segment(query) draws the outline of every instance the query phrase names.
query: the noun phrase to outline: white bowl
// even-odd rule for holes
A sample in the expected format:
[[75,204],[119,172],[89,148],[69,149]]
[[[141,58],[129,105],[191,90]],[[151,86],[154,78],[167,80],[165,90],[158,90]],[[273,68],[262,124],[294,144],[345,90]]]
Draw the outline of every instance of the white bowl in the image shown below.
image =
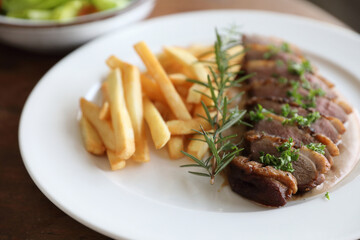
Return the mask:
[[155,0],[135,0],[123,9],[105,11],[79,17],[73,21],[61,23],[50,21],[40,21],[12,18],[0,15],[0,41],[16,47],[39,52],[51,52],[68,50],[76,47],[102,34],[137,21],[144,19],[152,10],[154,6]]

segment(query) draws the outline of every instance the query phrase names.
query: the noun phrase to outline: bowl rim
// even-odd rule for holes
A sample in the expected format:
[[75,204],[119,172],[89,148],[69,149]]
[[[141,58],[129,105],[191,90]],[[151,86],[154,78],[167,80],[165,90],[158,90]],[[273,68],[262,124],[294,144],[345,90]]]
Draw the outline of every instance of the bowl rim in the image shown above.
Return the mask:
[[104,20],[123,14],[132,10],[144,4],[154,0],[132,0],[125,8],[102,11],[95,13],[81,16],[77,17],[73,20],[68,21],[64,22],[59,22],[48,20],[32,20],[16,18],[8,17],[0,14],[0,27],[8,27],[31,28],[51,28],[55,27],[59,28],[77,25],[99,21]]

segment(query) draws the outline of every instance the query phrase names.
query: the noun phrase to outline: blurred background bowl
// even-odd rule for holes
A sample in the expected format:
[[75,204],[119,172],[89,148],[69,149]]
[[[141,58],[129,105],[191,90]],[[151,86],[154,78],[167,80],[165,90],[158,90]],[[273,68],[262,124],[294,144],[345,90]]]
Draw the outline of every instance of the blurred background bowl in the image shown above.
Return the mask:
[[128,6],[122,9],[104,11],[78,17],[71,21],[66,22],[40,21],[12,18],[0,15],[0,41],[19,48],[40,52],[54,52],[70,50],[100,35],[131,23],[139,21],[147,17],[154,8],[155,0],[133,0]]

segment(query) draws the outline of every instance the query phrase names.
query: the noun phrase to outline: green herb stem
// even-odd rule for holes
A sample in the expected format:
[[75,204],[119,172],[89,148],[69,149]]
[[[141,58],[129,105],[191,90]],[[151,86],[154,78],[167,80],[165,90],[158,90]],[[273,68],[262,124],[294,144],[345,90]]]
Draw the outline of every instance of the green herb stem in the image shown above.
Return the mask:
[[[199,134],[203,136],[209,147],[209,156],[203,159],[199,159],[188,153],[184,152],[182,153],[191,159],[196,163],[184,165],[181,167],[200,167],[204,171],[189,171],[189,173],[201,176],[210,177],[210,183],[214,185],[215,177],[243,150],[231,141],[238,135],[226,135],[225,131],[233,126],[237,124],[246,124],[242,120],[246,112],[245,110],[240,110],[236,107],[230,107],[229,103],[235,99],[229,99],[226,94],[227,88],[237,87],[241,82],[249,77],[249,75],[236,79],[238,72],[229,71],[233,65],[229,65],[230,60],[240,53],[229,55],[227,51],[230,48],[240,44],[239,39],[239,34],[233,37],[229,36],[221,36],[216,29],[216,41],[214,45],[215,59],[216,69],[209,67],[211,73],[208,77],[208,82],[204,83],[196,80],[191,80],[191,82],[205,86],[211,91],[209,95],[199,92],[212,100],[211,106],[207,106],[203,101],[201,103],[206,114],[205,119],[209,122],[213,129],[210,131],[206,131],[201,127],[201,131],[195,131]],[[210,114],[210,112],[215,112],[215,114]],[[239,97],[240,95],[235,96]]]

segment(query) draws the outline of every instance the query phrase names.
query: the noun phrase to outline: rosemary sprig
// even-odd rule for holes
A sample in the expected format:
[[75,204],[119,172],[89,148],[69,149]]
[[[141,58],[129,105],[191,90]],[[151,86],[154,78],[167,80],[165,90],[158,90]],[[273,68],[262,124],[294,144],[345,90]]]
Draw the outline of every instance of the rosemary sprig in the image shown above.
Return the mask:
[[235,78],[240,73],[232,71],[233,64],[229,64],[229,61],[241,53],[229,55],[227,51],[240,43],[240,36],[232,31],[232,35],[222,36],[215,29],[216,37],[216,41],[214,45],[215,61],[213,62],[217,68],[209,67],[210,73],[206,83],[195,80],[191,80],[191,82],[205,86],[210,90],[210,94],[206,94],[199,92],[212,100],[212,104],[208,107],[203,101],[201,103],[207,116],[200,116],[209,122],[212,127],[212,131],[206,131],[201,127],[201,131],[194,131],[203,136],[204,141],[209,145],[209,155],[203,159],[199,159],[183,150],[183,154],[196,162],[193,164],[182,165],[181,167],[197,167],[202,169],[202,171],[189,171],[189,173],[201,176],[210,177],[210,183],[214,185],[215,177],[243,150],[231,141],[238,135],[228,135],[224,132],[236,124],[245,124],[242,119],[247,110],[240,110],[236,107],[232,107],[229,105],[238,95],[230,100],[226,93],[229,88],[240,86],[240,83],[251,76],[247,75],[239,78]]

